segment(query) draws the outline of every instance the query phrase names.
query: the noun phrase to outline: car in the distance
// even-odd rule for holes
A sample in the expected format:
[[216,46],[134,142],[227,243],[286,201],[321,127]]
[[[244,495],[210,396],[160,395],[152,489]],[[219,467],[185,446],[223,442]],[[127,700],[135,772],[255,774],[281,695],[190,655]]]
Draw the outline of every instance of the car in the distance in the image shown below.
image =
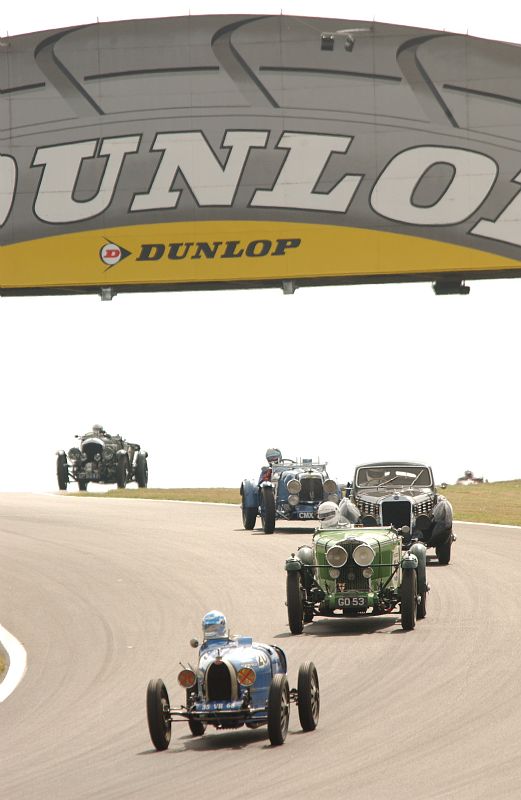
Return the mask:
[[338,503],[341,496],[341,491],[337,482],[328,475],[326,463],[309,459],[294,460],[281,458],[277,460],[268,460],[268,465],[262,468],[259,480],[244,479],[240,489],[243,527],[247,530],[253,530],[259,515],[264,533],[274,533],[277,520],[300,521],[317,519],[318,508],[322,502],[328,500]]
[[141,489],[148,485],[148,453],[141,449],[140,445],[125,440],[119,435],[110,435],[99,425],[94,425],[92,431],[76,437],[79,441],[79,445],[69,449],[68,454],[63,450],[57,451],[57,482],[60,490],[66,490],[71,481],[77,482],[80,491],[85,491],[89,482],[104,484],[116,483],[119,488],[124,488],[128,482],[135,481]]
[[438,493],[431,468],[424,463],[400,461],[382,461],[363,464],[356,467],[350,493],[350,498],[360,510],[362,524],[369,526],[393,526],[398,529],[408,525],[412,537],[418,538],[429,548],[434,548],[439,562],[445,565],[450,562],[452,545],[456,538],[453,532],[453,507],[446,497]]

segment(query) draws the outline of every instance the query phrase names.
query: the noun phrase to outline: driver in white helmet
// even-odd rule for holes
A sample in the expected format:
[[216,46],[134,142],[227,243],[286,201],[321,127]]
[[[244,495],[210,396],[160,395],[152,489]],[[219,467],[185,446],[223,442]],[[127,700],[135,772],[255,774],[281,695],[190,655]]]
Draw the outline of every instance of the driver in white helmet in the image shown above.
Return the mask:
[[326,501],[321,503],[317,512],[317,517],[320,522],[320,527],[323,529],[327,529],[337,527],[340,521],[340,515],[338,505],[332,501]]

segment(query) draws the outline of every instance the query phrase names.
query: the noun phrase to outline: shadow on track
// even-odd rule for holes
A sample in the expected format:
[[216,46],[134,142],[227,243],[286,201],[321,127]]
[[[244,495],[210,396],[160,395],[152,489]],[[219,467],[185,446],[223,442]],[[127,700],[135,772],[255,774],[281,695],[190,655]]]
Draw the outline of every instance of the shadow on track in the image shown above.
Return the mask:
[[[388,633],[399,624],[399,615],[385,616],[368,616],[357,618],[349,618],[339,617],[334,619],[324,618],[305,625],[303,632],[297,636],[304,636],[331,637],[360,636],[369,634]],[[273,639],[288,638],[295,636],[288,631],[274,635]]]

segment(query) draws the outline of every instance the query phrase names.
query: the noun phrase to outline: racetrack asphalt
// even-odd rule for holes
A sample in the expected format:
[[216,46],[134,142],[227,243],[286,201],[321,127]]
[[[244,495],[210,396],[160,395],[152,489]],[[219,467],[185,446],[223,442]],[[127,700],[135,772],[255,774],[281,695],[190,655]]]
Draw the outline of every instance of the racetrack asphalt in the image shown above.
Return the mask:
[[[6,800],[160,800],[173,797],[193,800],[209,793],[228,799],[313,797],[343,800],[453,798],[459,800],[501,800],[521,797],[521,683],[519,679],[521,640],[516,553],[521,542],[519,529],[459,525],[451,565],[439,568],[433,558],[429,567],[428,615],[410,632],[402,632],[398,616],[332,620],[316,618],[299,637],[288,634],[285,601],[284,559],[311,538],[311,529],[283,523],[273,536],[242,530],[240,510],[234,507],[117,499],[0,494],[0,623],[23,643],[28,657],[26,676],[0,707],[0,796]],[[221,732],[209,728],[203,738],[192,738],[185,723],[175,724],[170,750],[156,754],[149,739],[145,709],[146,686],[151,677],[163,677],[173,703],[182,703],[183,693],[176,680],[180,665],[197,660],[188,639],[200,636],[200,618],[212,607],[226,612],[233,631],[284,647],[288,658],[290,686],[295,686],[299,664],[309,659],[316,663],[321,687],[321,717],[315,733],[301,732],[294,705],[285,746],[271,748],[265,729]]]

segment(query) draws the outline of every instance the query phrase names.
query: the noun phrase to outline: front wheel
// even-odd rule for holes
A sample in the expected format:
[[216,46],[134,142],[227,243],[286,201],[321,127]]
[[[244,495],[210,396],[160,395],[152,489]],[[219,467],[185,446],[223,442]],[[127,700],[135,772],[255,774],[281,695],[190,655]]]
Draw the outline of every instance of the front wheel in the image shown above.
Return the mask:
[[65,454],[58,454],[57,463],[57,477],[58,485],[60,490],[66,490],[68,483],[68,469],[67,460]]
[[242,516],[243,526],[245,530],[253,530],[255,526],[257,515],[257,509],[254,507],[245,507],[243,500],[242,509]]
[[261,490],[261,518],[263,530],[267,534],[272,534],[275,529],[276,509],[274,492],[271,487],[263,487]]
[[147,718],[150,736],[155,748],[160,751],[168,748],[171,738],[171,727],[170,710],[168,694],[165,685],[161,679],[153,679],[148,683],[146,704],[147,708]]
[[452,533],[446,542],[436,547],[436,554],[440,565],[448,565],[450,562],[451,555],[452,537]]
[[286,675],[283,673],[277,673],[273,678],[270,687],[268,698],[268,733],[271,744],[276,746],[284,743],[287,735],[289,723],[289,714],[290,700],[289,687]]
[[142,453],[138,453],[136,460],[135,472],[136,480],[139,488],[146,488],[148,483],[148,469],[147,460],[146,456]]
[[299,667],[297,690],[298,688],[298,710],[300,723],[303,730],[307,732],[315,730],[318,724],[320,705],[320,697],[318,676],[316,668],[312,662],[306,662]]
[[424,590],[420,595],[420,601],[417,607],[417,619],[421,620],[425,618],[427,614],[427,610],[426,606],[427,602],[427,585]]
[[287,607],[289,628],[292,634],[300,634],[303,630],[303,606],[300,582],[300,575],[298,571],[287,572]]
[[401,625],[404,630],[411,630],[415,627],[417,612],[417,578],[416,569],[403,569],[402,575],[401,596]]
[[116,468],[116,477],[117,485],[119,489],[125,489],[128,478],[127,459],[125,456],[119,459]]

